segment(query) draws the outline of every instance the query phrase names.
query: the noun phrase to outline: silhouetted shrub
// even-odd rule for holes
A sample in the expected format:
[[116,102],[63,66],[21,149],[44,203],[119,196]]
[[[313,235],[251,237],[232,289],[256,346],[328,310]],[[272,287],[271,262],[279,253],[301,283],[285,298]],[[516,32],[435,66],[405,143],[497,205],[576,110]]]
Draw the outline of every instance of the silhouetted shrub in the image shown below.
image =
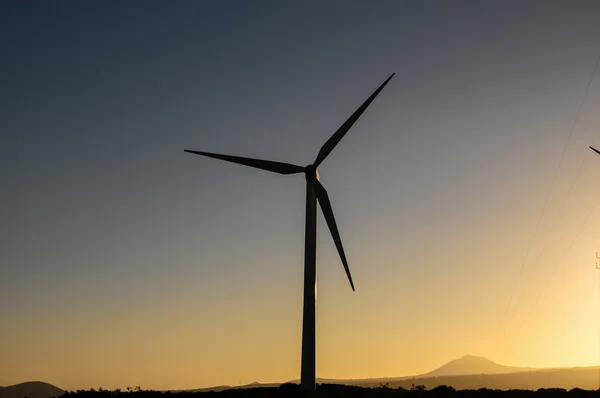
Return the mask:
[[392,389],[386,384],[376,387],[363,387],[334,384],[318,384],[315,392],[301,391],[299,385],[292,383],[286,383],[276,387],[235,388],[217,392],[213,391],[194,391],[168,392],[143,390],[139,387],[131,388],[126,391],[98,389],[73,391],[66,391],[62,397],[67,398],[246,398],[362,398],[434,398],[438,397],[467,398],[534,398],[542,396],[546,398],[566,398],[567,394],[573,398],[578,397],[600,398],[600,391],[592,390],[573,389],[568,392],[564,389],[558,388],[541,389],[537,391],[525,390],[495,390],[483,388],[476,390],[459,390],[447,385],[440,385],[429,390],[423,385],[413,385],[409,391],[403,388]]
[[442,395],[446,395],[454,393],[456,391],[453,387],[445,385],[439,385],[431,390],[431,392],[437,394]]

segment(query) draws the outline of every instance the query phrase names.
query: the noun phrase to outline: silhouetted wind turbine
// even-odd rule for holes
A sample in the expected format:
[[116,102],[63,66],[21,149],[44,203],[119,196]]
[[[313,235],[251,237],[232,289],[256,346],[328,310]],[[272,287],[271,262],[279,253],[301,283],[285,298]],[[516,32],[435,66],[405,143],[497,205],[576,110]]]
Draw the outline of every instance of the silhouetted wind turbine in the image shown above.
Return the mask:
[[320,182],[318,167],[332,151],[357,120],[396,73],[392,73],[375,91],[346,121],[330,138],[321,148],[313,164],[304,167],[286,163],[190,150],[184,151],[191,153],[231,162],[286,175],[291,174],[304,173],[306,180],[305,248],[304,275],[304,291],[301,364],[301,378],[300,385],[303,390],[315,390],[316,374],[315,360],[316,342],[315,317],[316,303],[316,231],[317,213],[316,204],[318,200],[339,254],[353,291],[354,286],[327,191]]
[[597,153],[600,154],[600,151],[591,146],[588,147]]

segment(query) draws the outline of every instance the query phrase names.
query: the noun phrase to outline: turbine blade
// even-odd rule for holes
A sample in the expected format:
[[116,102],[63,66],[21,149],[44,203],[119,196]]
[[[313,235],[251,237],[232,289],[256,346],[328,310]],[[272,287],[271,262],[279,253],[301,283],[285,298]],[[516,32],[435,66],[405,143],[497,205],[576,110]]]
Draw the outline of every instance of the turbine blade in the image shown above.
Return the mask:
[[327,192],[320,182],[315,179],[314,181],[317,198],[329,228],[344,267],[346,273],[353,291],[355,291],[353,282],[347,261],[337,226],[329,198]]
[[322,162],[331,152],[358,119],[375,98],[393,77],[396,73],[392,73],[379,87],[345,122],[330,138],[321,148],[314,163],[314,167],[318,167]]
[[598,154],[600,154],[600,151],[596,149],[595,148],[590,146],[589,148],[591,149]]
[[189,150],[183,150],[186,152],[222,160],[269,171],[281,174],[292,174],[304,172],[304,167],[286,163],[265,160],[248,158],[235,156],[212,153]]

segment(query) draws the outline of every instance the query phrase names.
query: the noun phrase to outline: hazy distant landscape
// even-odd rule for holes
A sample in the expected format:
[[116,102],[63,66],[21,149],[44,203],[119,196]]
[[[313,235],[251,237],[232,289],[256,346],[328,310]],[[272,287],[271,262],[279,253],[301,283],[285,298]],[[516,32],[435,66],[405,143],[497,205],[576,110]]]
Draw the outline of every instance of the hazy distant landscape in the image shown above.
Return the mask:
[[[316,379],[319,384],[332,384],[373,388],[385,385],[390,388],[401,388],[409,390],[415,385],[421,385],[429,390],[441,385],[451,386],[457,390],[474,390],[483,388],[503,390],[519,389],[530,390],[535,390],[547,388],[560,388],[568,390],[578,388],[589,390],[595,390],[600,388],[600,367],[585,367],[554,369],[541,369],[507,366],[496,363],[486,358],[468,355],[452,361],[430,372],[420,375],[411,376],[347,380],[341,379]],[[196,390],[197,392],[216,391],[221,391],[233,388],[277,387],[281,384],[267,384],[254,383],[240,387],[222,386]],[[298,379],[291,382],[297,383]]]
[[[387,394],[393,391],[397,393],[424,393],[440,395],[451,393],[455,390],[466,391],[480,390],[479,394],[499,393],[490,390],[500,390],[514,394],[516,390],[536,391],[540,390],[559,389],[567,391],[578,389],[589,391],[600,391],[600,367],[584,367],[553,369],[539,369],[509,366],[498,364],[486,358],[467,355],[422,375],[396,377],[361,379],[317,379],[319,386],[316,393],[328,396],[359,396],[376,391]],[[232,394],[239,396],[276,396],[302,392],[297,389],[298,379],[284,383],[255,383],[239,386],[217,386],[199,389],[164,391],[147,391],[140,387],[122,391],[118,390],[94,389],[75,391],[65,391],[53,385],[41,382],[29,382],[0,388],[0,398],[48,398],[62,396],[95,396],[113,396],[123,394],[134,394],[147,396],[159,393],[183,395],[205,393],[205,394],[222,393],[228,396]],[[539,391],[548,394],[550,391]]]
[[252,3],[248,1],[54,1],[4,1],[0,15],[2,59],[0,70],[2,200],[0,209],[0,398],[184,398],[188,396],[259,397],[460,396],[600,395],[600,0],[549,1],[312,1]]

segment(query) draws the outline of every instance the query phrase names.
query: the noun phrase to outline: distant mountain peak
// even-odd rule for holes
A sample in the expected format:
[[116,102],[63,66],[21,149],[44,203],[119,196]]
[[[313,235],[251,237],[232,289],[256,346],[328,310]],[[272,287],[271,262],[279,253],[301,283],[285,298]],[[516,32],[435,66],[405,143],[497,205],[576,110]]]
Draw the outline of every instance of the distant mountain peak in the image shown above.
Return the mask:
[[503,374],[529,370],[529,368],[516,367],[501,365],[485,357],[468,354],[456,359],[452,360],[438,368],[422,376],[446,376],[461,375],[484,374]]
[[470,354],[467,354],[458,359],[473,358],[484,359],[488,360],[487,358],[480,356],[478,356]]
[[499,366],[503,366],[496,363],[485,357],[468,354],[449,362],[450,363],[457,363],[484,364],[494,364]]

